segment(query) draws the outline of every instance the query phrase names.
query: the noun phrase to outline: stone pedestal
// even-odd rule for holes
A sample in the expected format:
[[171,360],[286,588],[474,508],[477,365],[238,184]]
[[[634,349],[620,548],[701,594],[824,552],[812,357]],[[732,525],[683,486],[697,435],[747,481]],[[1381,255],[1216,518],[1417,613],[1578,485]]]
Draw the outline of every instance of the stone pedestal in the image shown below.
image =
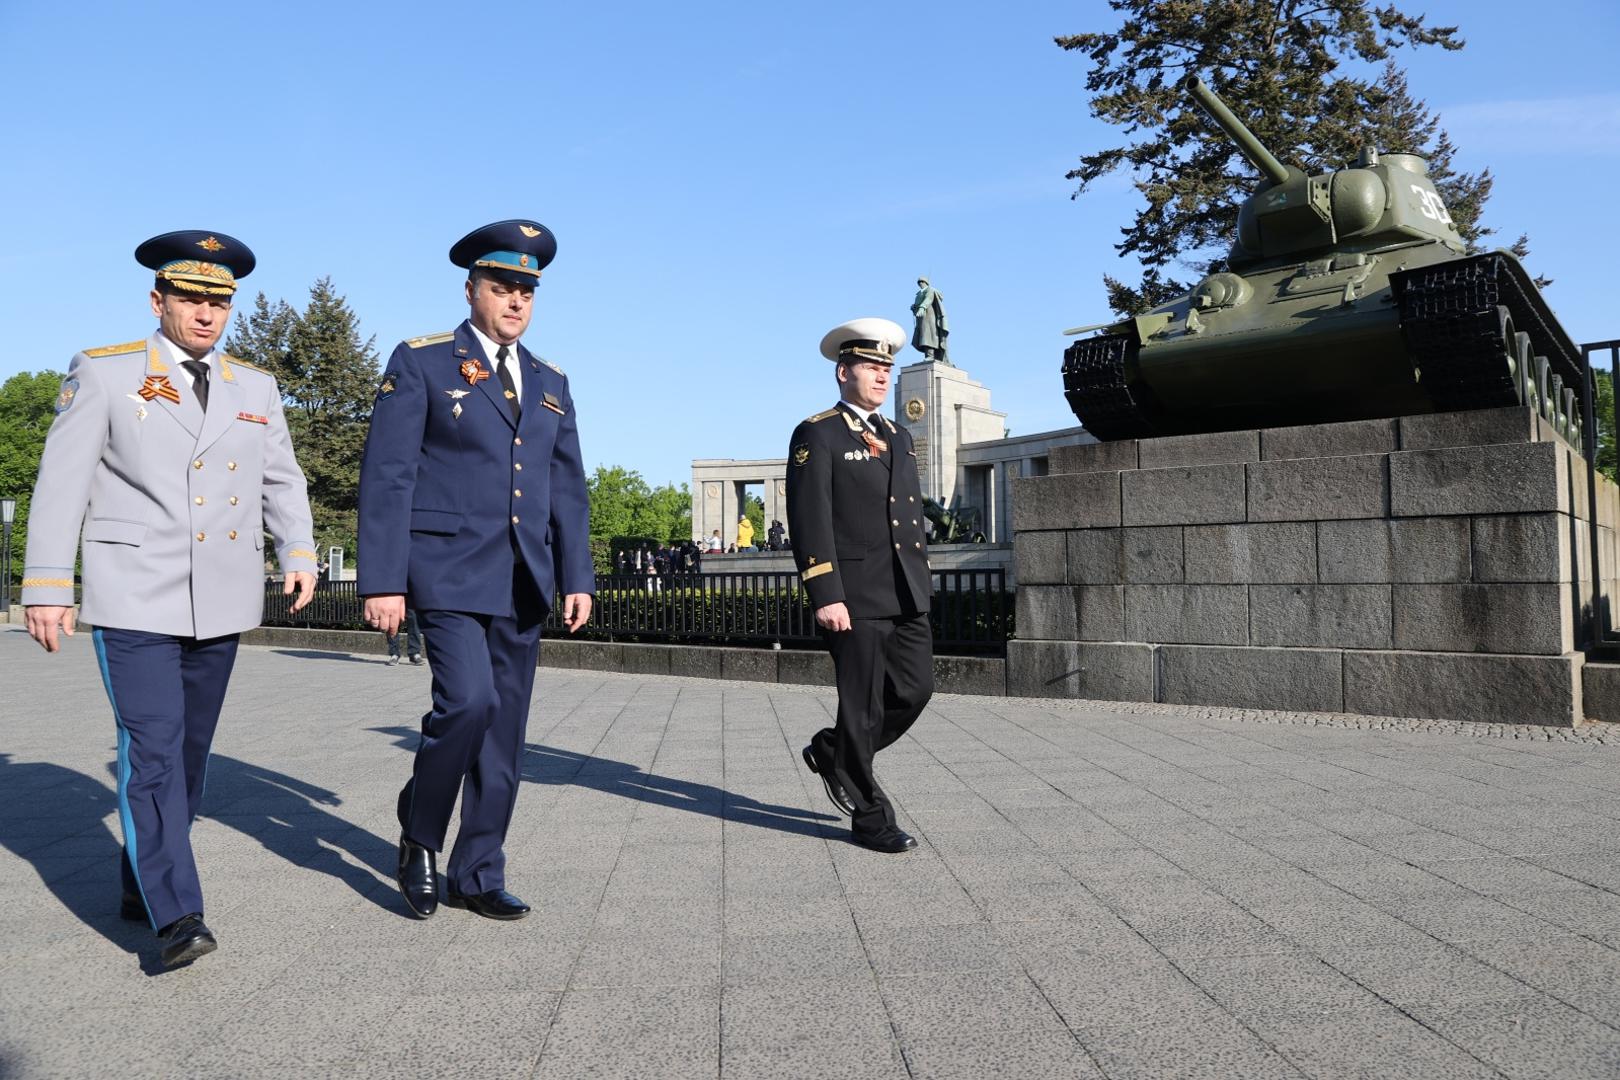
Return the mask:
[[[1060,447],[1050,453],[1051,475],[1015,481],[1014,520],[1018,597],[1017,638],[1008,649],[1009,693],[1570,726],[1582,717],[1581,670],[1589,620],[1608,621],[1614,578],[1620,489],[1599,475],[1594,508],[1583,458],[1526,408]],[[1590,523],[1596,513],[1604,598],[1593,611]]]
[[958,474],[957,449],[964,444],[1004,438],[1006,414],[990,408],[990,389],[972,379],[962,368],[929,360],[900,368],[895,405],[895,422],[906,427],[914,440],[922,493],[949,508],[957,496]]

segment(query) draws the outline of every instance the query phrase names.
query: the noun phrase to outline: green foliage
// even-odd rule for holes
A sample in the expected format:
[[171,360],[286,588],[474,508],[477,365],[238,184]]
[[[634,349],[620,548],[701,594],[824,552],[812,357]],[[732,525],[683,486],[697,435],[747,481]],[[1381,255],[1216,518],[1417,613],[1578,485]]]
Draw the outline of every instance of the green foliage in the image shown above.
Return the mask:
[[767,536],[766,532],[767,526],[764,516],[764,504],[762,499],[756,495],[749,493],[745,495],[743,514],[752,524],[754,531],[754,540],[756,544],[763,544],[766,540]]
[[1614,418],[1615,402],[1615,393],[1613,377],[1608,371],[1594,370],[1596,389],[1594,405],[1597,435],[1596,463],[1599,470],[1611,480],[1617,480],[1616,434]]
[[691,497],[687,485],[651,487],[638,472],[615,466],[599,466],[587,479],[590,508],[590,533],[593,555],[598,572],[609,571],[607,543],[613,537],[634,536],[656,538],[661,542],[691,540]]
[[26,542],[28,509],[47,433],[55,416],[54,407],[64,374],[48,371],[20,372],[0,384],[0,497],[16,498],[17,504],[11,540],[11,561],[12,583],[21,580]]
[[260,292],[250,315],[240,316],[225,350],[265,369],[277,377],[294,449],[307,480],[317,549],[323,552],[331,545],[343,546],[350,560],[357,560],[357,508],[360,464],[372,405],[380,375],[374,337],[361,340],[358,317],[332,286],[330,278],[321,278],[311,287],[309,302],[301,314],[282,301],[271,303]]
[[1109,304],[1118,314],[1135,314],[1187,288],[1164,272],[1175,264],[1200,274],[1220,268],[1235,233],[1238,205],[1256,185],[1255,169],[1179,86],[1185,76],[1199,73],[1278,157],[1316,174],[1345,166],[1365,146],[1422,155],[1461,235],[1473,246],[1492,234],[1480,219],[1493,182],[1489,171],[1462,173],[1453,164],[1456,148],[1424,101],[1414,97],[1392,55],[1401,48],[1462,49],[1457,26],[1431,27],[1420,17],[1364,0],[1109,0],[1123,22],[1112,32],[1090,32],[1056,38],[1062,49],[1084,53],[1091,63],[1086,82],[1091,113],[1135,140],[1085,154],[1067,177],[1079,181],[1076,198],[1115,170],[1126,169],[1144,202],[1115,249],[1138,258],[1147,273],[1137,286],[1105,278]]

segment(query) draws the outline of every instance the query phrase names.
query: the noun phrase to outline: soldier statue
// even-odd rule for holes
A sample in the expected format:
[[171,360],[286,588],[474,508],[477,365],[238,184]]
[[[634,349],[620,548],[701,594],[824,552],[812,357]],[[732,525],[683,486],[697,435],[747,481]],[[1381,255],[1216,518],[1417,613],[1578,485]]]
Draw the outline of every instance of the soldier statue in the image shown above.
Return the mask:
[[912,342],[913,347],[924,354],[928,361],[949,364],[947,342],[949,331],[948,322],[941,294],[933,288],[926,276],[918,279],[918,290],[911,309],[916,321]]

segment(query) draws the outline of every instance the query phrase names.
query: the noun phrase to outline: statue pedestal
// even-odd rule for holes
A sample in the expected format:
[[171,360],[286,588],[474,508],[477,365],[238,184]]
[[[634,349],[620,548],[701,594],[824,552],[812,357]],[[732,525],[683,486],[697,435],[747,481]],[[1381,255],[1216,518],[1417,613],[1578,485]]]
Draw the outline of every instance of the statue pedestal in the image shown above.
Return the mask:
[[963,444],[1004,438],[1006,414],[990,408],[990,389],[972,379],[964,370],[946,363],[927,360],[900,368],[895,405],[895,422],[908,430],[914,442],[923,495],[947,507],[952,506],[959,483],[957,449]]
[[[1013,482],[1018,638],[1007,646],[1008,694],[1570,726],[1584,717],[1582,641],[1611,626],[1620,489],[1604,477],[1589,478],[1583,457],[1529,409],[1507,409],[1058,447],[1051,452],[1051,474]],[[1602,579],[1594,589],[1593,535]]]

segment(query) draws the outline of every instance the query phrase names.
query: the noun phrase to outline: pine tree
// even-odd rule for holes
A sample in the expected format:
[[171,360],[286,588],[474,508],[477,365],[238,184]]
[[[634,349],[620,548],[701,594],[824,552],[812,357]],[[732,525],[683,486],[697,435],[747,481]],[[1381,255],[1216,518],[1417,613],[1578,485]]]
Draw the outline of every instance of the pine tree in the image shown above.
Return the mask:
[[357,561],[357,512],[360,463],[379,374],[374,337],[361,340],[358,317],[333,287],[330,278],[321,278],[311,288],[309,302],[301,314],[282,301],[271,303],[260,293],[251,314],[239,318],[226,350],[262,367],[277,377],[295,453],[307,480],[318,550],[340,545]]
[[1201,274],[1220,269],[1236,229],[1238,205],[1256,185],[1255,169],[1181,88],[1187,75],[1200,74],[1275,155],[1314,174],[1346,166],[1363,147],[1420,154],[1430,162],[1430,173],[1465,241],[1476,246],[1492,233],[1480,220],[1493,181],[1489,172],[1463,173],[1453,165],[1456,148],[1425,103],[1412,95],[1405,74],[1391,57],[1399,49],[1431,46],[1458,51],[1464,44],[1455,26],[1431,27],[1422,18],[1359,0],[1109,0],[1124,19],[1117,31],[1057,37],[1059,47],[1085,54],[1092,63],[1086,82],[1092,115],[1120,128],[1135,141],[1083,155],[1068,177],[1079,182],[1076,199],[1103,177],[1125,168],[1145,202],[1115,248],[1122,255],[1135,255],[1145,270],[1136,284],[1105,276],[1109,306],[1121,314],[1138,312],[1188,289],[1171,271],[1178,267]]

